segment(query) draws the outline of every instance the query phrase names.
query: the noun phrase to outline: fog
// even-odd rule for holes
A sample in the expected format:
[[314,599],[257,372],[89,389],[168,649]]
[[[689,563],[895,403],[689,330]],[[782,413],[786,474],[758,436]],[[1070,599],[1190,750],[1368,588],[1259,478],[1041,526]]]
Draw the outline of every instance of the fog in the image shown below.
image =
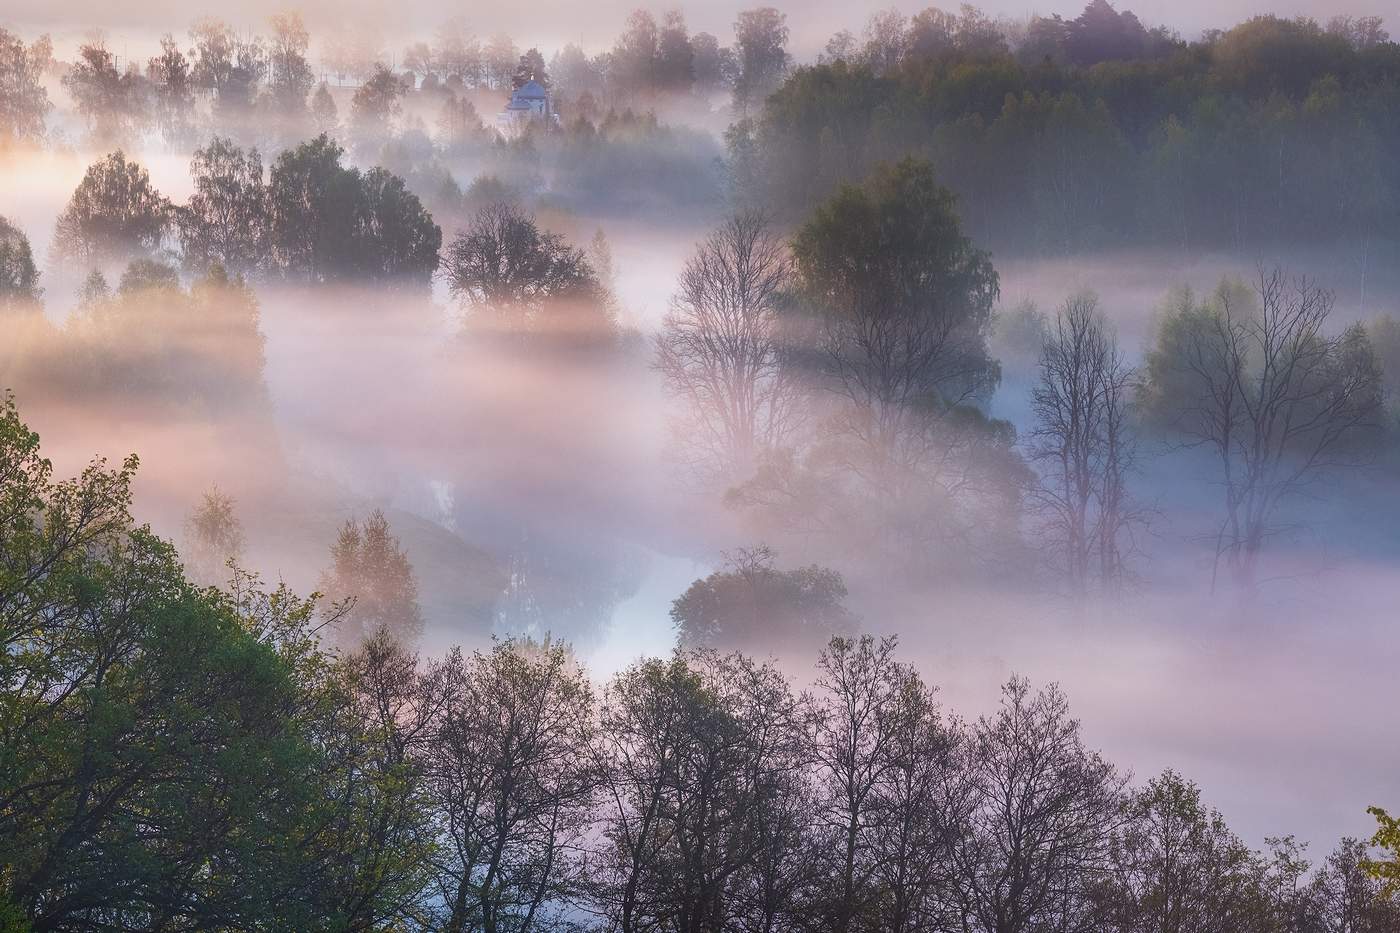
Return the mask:
[[[1397,800],[1400,710],[1393,697],[1400,650],[1393,623],[1400,594],[1400,476],[1387,460],[1330,477],[1287,507],[1285,527],[1269,544],[1254,589],[1210,591],[1221,491],[1208,453],[1145,438],[1131,485],[1155,515],[1137,541],[1133,578],[1120,598],[1069,599],[1007,551],[976,572],[897,569],[859,547],[746,511],[683,478],[670,428],[677,409],[653,364],[653,347],[687,260],[728,208],[723,199],[616,214],[605,209],[627,182],[586,197],[546,181],[533,203],[540,221],[581,246],[600,230],[613,258],[619,334],[608,354],[523,348],[462,308],[440,275],[426,293],[408,295],[354,282],[318,286],[254,280],[265,389],[221,410],[163,389],[71,387],[73,331],[85,269],[50,252],[56,220],[87,167],[111,148],[89,143],[56,81],[52,125],[67,127],[67,146],[0,155],[0,213],[28,235],[40,266],[45,324],[5,322],[0,372],[61,475],[75,474],[92,456],[140,455],[135,515],[178,544],[201,494],[215,485],[233,497],[247,536],[246,565],[303,593],[316,588],[340,524],[382,507],[418,576],[426,655],[516,632],[567,638],[599,680],[635,659],[675,647],[669,607],[691,582],[723,567],[726,552],[767,542],[785,567],[817,562],[842,572],[863,631],[900,634],[904,657],[918,661],[949,707],[970,718],[995,708],[999,687],[1012,672],[1064,686],[1092,744],[1144,779],[1170,766],[1192,776],[1251,844],[1285,831],[1311,841],[1319,858],[1340,834],[1369,835],[1366,805]],[[1336,294],[1336,327],[1400,311],[1400,269],[1393,246],[1330,241],[1246,250],[1134,248],[1056,256],[996,255],[1002,317],[1026,302],[1051,315],[1073,293],[1093,289],[1131,364],[1145,361],[1169,290],[1184,285],[1205,296],[1226,276],[1251,277],[1261,263],[1307,272]],[[9,1],[1,22],[28,38],[52,31],[60,59],[94,27],[105,29],[109,48],[141,61],[167,29],[180,36],[197,10],[159,0],[112,3]],[[572,4],[542,0],[525,11],[496,5],[467,12],[478,35],[507,29],[522,49],[537,44],[547,57],[570,40],[597,52],[610,46],[632,3]],[[343,20],[386,31],[395,49],[458,10],[422,0],[398,3],[301,4],[312,35]],[[1002,375],[984,410],[1028,435],[1036,350],[991,340]],[[870,11],[824,0],[788,10],[793,55],[810,60],[837,28],[857,29]],[[1192,35],[1248,17],[1260,4],[1141,1],[1138,16]],[[178,203],[190,197],[189,153],[146,134],[127,148],[162,194]],[[690,4],[688,26],[727,37],[740,3]],[[117,366],[144,367],[138,325],[116,337],[90,338]],[[984,5],[989,15],[1078,14],[1078,3],[1035,8],[996,0]],[[493,167],[475,156],[446,164],[462,191]],[[775,643],[770,649],[799,680],[810,673],[810,652]],[[258,1],[227,13],[233,24],[255,26],[284,4]],[[1334,5],[1278,0],[1268,11],[1325,18]],[[232,351],[228,342],[177,347],[210,367]],[[724,119],[690,127],[721,155]],[[470,218],[438,216],[445,246]],[[1350,14],[1384,14],[1386,4],[1357,0]],[[376,155],[350,154],[365,169]],[[122,266],[107,264],[114,287]]]

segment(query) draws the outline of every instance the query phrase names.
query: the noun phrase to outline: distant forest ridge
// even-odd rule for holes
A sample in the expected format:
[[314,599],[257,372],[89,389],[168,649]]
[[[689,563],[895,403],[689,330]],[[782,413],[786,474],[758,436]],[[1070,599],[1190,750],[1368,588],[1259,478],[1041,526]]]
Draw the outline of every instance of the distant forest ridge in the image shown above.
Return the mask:
[[[593,55],[570,43],[548,58],[536,48],[521,52],[506,35],[480,39],[459,19],[396,52],[348,27],[316,40],[295,13],[272,17],[267,35],[243,35],[219,19],[198,19],[183,42],[169,33],[148,63],[122,62],[97,39],[83,46],[72,63],[55,62],[46,36],[29,43],[0,29],[0,145],[64,143],[66,128],[54,136],[50,90],[60,83],[92,145],[110,150],[156,140],[184,153],[216,134],[274,153],[323,132],[344,141],[359,164],[383,166],[403,178],[434,214],[461,215],[467,177],[490,174],[514,190],[572,210],[653,214],[759,202],[784,218],[797,219],[843,183],[861,181],[877,165],[913,155],[931,160],[940,181],[957,193],[963,224],[976,241],[1001,253],[1060,254],[1122,245],[1251,251],[1287,244],[1395,239],[1400,221],[1400,50],[1377,17],[1335,17],[1330,22],[1263,16],[1189,40],[1096,0],[1076,18],[993,19],[968,5],[955,14],[931,8],[909,18],[893,10],[874,13],[860,31],[840,30],[811,65],[793,61],[786,14],[765,7],[738,14],[730,41],[688,30],[682,13],[633,12],[612,48]],[[531,77],[549,90],[554,118],[504,130],[486,108]],[[724,133],[724,150],[685,123]],[[330,86],[318,77],[355,83],[354,99]]]

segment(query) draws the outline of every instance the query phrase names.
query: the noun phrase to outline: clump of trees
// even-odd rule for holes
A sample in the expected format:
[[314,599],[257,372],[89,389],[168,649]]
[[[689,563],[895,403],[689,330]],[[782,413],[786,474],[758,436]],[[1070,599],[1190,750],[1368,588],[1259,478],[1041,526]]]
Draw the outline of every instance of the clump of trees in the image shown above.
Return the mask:
[[135,257],[153,257],[177,252],[187,269],[201,275],[219,270],[241,276],[276,276],[305,283],[370,282],[386,288],[426,289],[438,265],[442,230],[400,177],[378,167],[365,172],[342,164],[344,150],[324,135],[281,153],[265,179],[259,151],[243,149],[227,138],[216,137],[194,153],[190,169],[195,191],[185,205],[173,205],[152,187],[147,171],[118,151],[90,167],[58,221],[54,242],[55,254],[97,265]]
[[[338,652],[316,638],[320,607],[235,570],[226,590],[189,584],[174,548],[133,523],[129,509],[134,457],[115,470],[97,461],[75,479],[58,481],[10,398],[0,408],[0,544],[6,569],[0,584],[0,731],[7,763],[0,771],[0,915],[12,929],[147,927],[515,929],[911,930],[1157,929],[1162,915],[1179,919],[1182,929],[1394,929],[1400,907],[1382,888],[1394,865],[1349,839],[1315,867],[1288,836],[1259,853],[1239,840],[1191,782],[1170,771],[1136,788],[1087,741],[1061,690],[1011,678],[997,710],[970,723],[944,711],[917,669],[899,659],[894,639],[834,637],[818,657],[814,687],[801,694],[773,664],[701,647],[635,663],[597,688],[562,644],[505,639],[482,651],[421,660],[387,627]],[[1376,846],[1394,853],[1393,822],[1380,810]]]
[[341,165],[343,150],[327,137],[323,136],[282,153],[272,167],[268,189],[272,266],[285,277],[317,283],[341,280],[372,282],[387,287],[425,288],[437,268],[441,231],[417,197],[407,190],[402,180],[377,167],[365,173]]
[[688,648],[708,648],[759,652],[764,645],[822,644],[834,635],[850,633],[857,621],[844,603],[848,592],[840,573],[816,565],[790,570],[778,569],[773,549],[762,546],[729,554],[724,568],[694,582],[673,604],[670,615],[681,646]]
[[[770,439],[754,432],[767,429],[761,420],[748,430],[746,456],[761,458],[755,470],[731,490],[730,501],[788,526],[816,528],[862,529],[860,548],[890,556],[894,565],[917,566],[952,554],[947,545],[977,537],[983,545],[1011,531],[1024,475],[1009,425],[986,418],[981,406],[999,380],[999,369],[986,347],[1000,281],[989,257],[962,233],[952,194],[936,182],[930,164],[908,160],[883,167],[860,185],[848,185],[816,209],[790,240],[790,281],[778,283],[746,317],[683,305],[663,336],[694,359],[680,360],[663,345],[662,361],[672,387],[715,424],[745,414],[777,419],[784,433]],[[759,406],[776,387],[772,416]],[[714,373],[734,384],[716,392]],[[767,240],[754,240],[766,251],[778,249]],[[688,376],[679,361],[697,366]]]

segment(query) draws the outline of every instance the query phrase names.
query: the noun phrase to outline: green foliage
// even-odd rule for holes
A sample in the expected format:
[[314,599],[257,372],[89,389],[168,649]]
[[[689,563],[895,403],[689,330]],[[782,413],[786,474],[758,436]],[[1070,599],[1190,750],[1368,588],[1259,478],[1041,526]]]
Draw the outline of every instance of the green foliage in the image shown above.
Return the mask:
[[818,208],[793,239],[793,251],[804,295],[827,326],[827,343],[836,359],[832,375],[843,381],[859,405],[902,406],[932,401],[954,406],[996,385],[997,365],[985,353],[992,306],[999,295],[999,280],[987,253],[975,247],[961,231],[953,193],[937,184],[930,164],[909,159],[880,168],[861,186],[846,185]]
[[1380,848],[1385,855],[1380,859],[1365,861],[1364,866],[1371,875],[1383,883],[1385,895],[1393,897],[1400,896],[1400,819],[1390,816],[1388,812],[1378,807],[1372,807],[1367,810],[1377,820],[1378,826],[1370,841],[1372,846]]
[[314,635],[315,605],[240,574],[228,592],[196,589],[184,580],[173,548],[131,523],[129,508],[134,456],[115,471],[96,461],[75,480],[58,482],[9,398],[0,409],[0,701],[0,922],[8,929],[181,928],[329,930],[371,925],[398,914],[381,879],[397,854],[376,848],[382,840],[358,802],[386,777],[372,766],[376,752],[340,671],[319,649]]
[[907,32],[896,67],[873,68],[852,54],[796,70],[765,103],[756,123],[757,154],[732,151],[732,157],[758,163],[765,202],[790,217],[799,216],[842,184],[864,177],[874,166],[912,154],[932,159],[940,181],[961,195],[966,225],[978,240],[1004,251],[1064,252],[1130,244],[1248,248],[1327,237],[1395,233],[1400,184],[1386,167],[1400,158],[1399,47],[1379,36],[1364,40],[1308,21],[1261,17],[1186,45],[1099,1],[1074,22],[1036,19],[1015,55],[1001,42],[962,40],[956,23]]
[[195,190],[185,206],[178,208],[176,218],[179,227],[184,264],[191,269],[204,272],[217,264],[238,274],[258,270],[266,261],[268,249],[268,194],[264,179],[261,157],[256,149],[245,151],[226,138],[215,136],[204,148],[196,149],[191,160],[190,173]]

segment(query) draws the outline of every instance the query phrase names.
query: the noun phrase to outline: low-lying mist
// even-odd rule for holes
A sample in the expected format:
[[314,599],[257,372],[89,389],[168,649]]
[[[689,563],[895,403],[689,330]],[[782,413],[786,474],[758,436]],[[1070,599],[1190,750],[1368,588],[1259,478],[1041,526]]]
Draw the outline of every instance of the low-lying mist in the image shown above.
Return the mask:
[[[998,685],[1012,672],[1064,684],[1095,743],[1141,775],[1174,766],[1196,777],[1250,839],[1275,830],[1280,812],[1304,839],[1365,830],[1363,805],[1385,796],[1400,759],[1387,737],[1400,723],[1387,696],[1397,653],[1388,621],[1394,598],[1393,480],[1374,471],[1347,477],[1297,510],[1298,528],[1274,543],[1257,593],[1209,592],[1218,491],[1205,456],[1163,445],[1148,452],[1135,483],[1148,493],[1157,515],[1134,561],[1135,579],[1121,598],[1084,603],[1048,591],[1031,564],[1002,563],[998,574],[909,578],[853,554],[837,536],[765,525],[684,480],[670,450],[669,403],[650,364],[652,337],[690,245],[679,235],[666,242],[621,228],[613,236],[621,293],[637,327],[604,355],[534,347],[463,325],[461,312],[427,298],[393,298],[375,290],[258,288],[258,325],[265,338],[265,397],[249,388],[248,373],[217,374],[235,345],[196,335],[163,349],[209,380],[206,397],[246,399],[219,412],[181,386],[142,386],[111,376],[88,389],[71,385],[78,310],[65,323],[8,321],[7,379],[61,474],[74,473],[95,452],[113,460],[139,453],[136,514],[177,543],[201,494],[214,486],[232,497],[247,534],[246,566],[306,593],[317,586],[339,525],[382,507],[416,572],[426,624],[422,651],[481,645],[492,634],[523,632],[569,639],[597,676],[675,644],[668,609],[686,585],[722,565],[724,552],[766,541],[786,566],[818,560],[844,573],[862,630],[900,634],[905,654],[925,668],[949,705],[970,714],[993,706]],[[1050,309],[1071,289],[1095,283],[1129,347],[1147,330],[1154,294],[1187,280],[1206,285],[1230,259],[1191,264],[1138,258],[1125,278],[1110,260],[1024,264],[1009,269],[1003,294]],[[170,371],[139,339],[162,326],[158,314],[107,335],[106,366]],[[1023,424],[1031,369],[1008,349],[991,411]],[[810,655],[805,646],[789,659],[800,678]]]
[[[1125,392],[1143,385],[1174,312],[1183,321],[1276,266],[1307,277],[1332,300],[1327,339],[1400,311],[1400,245],[1368,231],[1283,245],[1162,247],[1159,234],[1112,249],[1047,254],[978,243],[996,277],[976,339],[988,365],[911,445],[938,467],[913,479],[854,450],[882,429],[851,416],[816,315],[793,312],[797,337],[772,354],[803,375],[787,458],[746,451],[741,470],[707,473],[690,456],[711,441],[660,361],[658,337],[674,325],[688,264],[726,218],[763,205],[740,186],[741,122],[763,147],[762,104],[703,93],[610,94],[534,134],[497,133],[495,112],[508,95],[506,75],[448,93],[412,75],[382,126],[356,128],[348,118],[365,80],[323,84],[347,171],[392,170],[440,233],[443,258],[489,207],[507,203],[593,267],[606,322],[555,329],[537,309],[526,325],[473,303],[443,267],[409,286],[291,270],[196,268],[166,239],[139,269],[122,258],[65,255],[55,246],[57,221],[90,166],[121,148],[175,206],[192,198],[191,155],[217,130],[270,165],[314,133],[309,111],[280,129],[254,107],[220,124],[205,94],[190,139],[171,142],[150,127],[110,140],[66,107],[53,114],[48,148],[0,150],[0,213],[33,244],[43,300],[0,309],[0,389],[10,389],[59,476],[75,475],[96,455],[113,464],[137,453],[134,515],[181,547],[208,492],[228,496],[244,536],[239,565],[305,595],[325,585],[345,523],[382,512],[416,577],[424,659],[512,634],[567,641],[598,683],[640,657],[669,654],[681,637],[672,604],[693,584],[767,546],[777,568],[827,567],[841,575],[855,631],[899,635],[901,653],[939,686],[942,703],[970,719],[994,709],[1011,674],[1065,687],[1091,745],[1143,778],[1172,767],[1192,777],[1252,845],[1282,829],[1325,850],[1339,834],[1370,835],[1366,805],[1396,801],[1400,707],[1394,702],[1400,506],[1394,398],[1384,398],[1384,440],[1367,456],[1296,486],[1271,515],[1243,586],[1224,569],[1220,453],[1145,418],[1125,486],[1136,511],[1114,587],[1072,591],[1027,502],[1046,461],[1033,458],[1043,351],[1059,311],[1077,296],[1094,307],[1121,354]],[[983,117],[974,113],[913,134],[854,133],[872,150],[859,157],[817,119],[799,124],[785,144],[812,160],[768,187],[851,195],[875,149],[920,157]],[[606,46],[626,9],[576,11],[545,2],[522,44]],[[791,48],[843,80],[874,88],[877,80],[821,45],[846,13],[827,3],[792,23]],[[452,12],[427,2],[394,11],[363,4],[304,9],[312,28],[348,17],[416,38]],[[817,204],[800,203],[801,217],[761,212],[784,256],[831,270],[802,231]],[[73,24],[93,11],[17,3],[5,15],[77,48]],[[110,26],[150,40],[186,11],[151,2],[112,12]],[[757,642],[799,684],[811,681],[813,644],[772,637]],[[1064,217],[1122,220],[1085,184]],[[739,7],[720,2],[695,9],[691,26],[724,33]],[[1144,5],[1140,13],[1191,29],[1205,9]],[[479,33],[511,26],[504,11],[480,11]],[[1007,243],[1043,242],[1056,227],[1032,235],[1015,228]],[[1113,231],[1094,227],[1083,242],[1112,242]],[[992,211],[987,230],[1020,215]],[[1218,221],[1205,194],[1202,227]]]

